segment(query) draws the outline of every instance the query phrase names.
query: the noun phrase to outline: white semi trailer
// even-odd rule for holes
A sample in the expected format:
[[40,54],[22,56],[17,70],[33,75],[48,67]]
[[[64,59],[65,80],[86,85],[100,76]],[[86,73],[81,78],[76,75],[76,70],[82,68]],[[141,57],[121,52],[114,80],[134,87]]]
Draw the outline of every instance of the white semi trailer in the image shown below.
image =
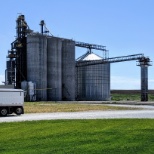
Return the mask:
[[11,114],[14,113],[18,115],[23,114],[24,114],[24,107],[23,109],[24,101],[24,91],[20,89],[0,89],[0,116],[7,116],[7,114]]

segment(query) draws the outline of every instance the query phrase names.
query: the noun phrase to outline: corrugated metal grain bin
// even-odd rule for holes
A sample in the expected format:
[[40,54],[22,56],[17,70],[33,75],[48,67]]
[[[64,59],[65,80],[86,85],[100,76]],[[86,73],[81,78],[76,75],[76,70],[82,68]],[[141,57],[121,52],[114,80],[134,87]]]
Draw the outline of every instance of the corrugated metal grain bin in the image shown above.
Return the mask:
[[[108,63],[106,64],[101,64],[85,66],[77,67],[76,70],[77,78],[76,76],[77,84],[77,91],[76,96],[78,100],[93,101],[103,101],[110,100],[110,64]],[[86,56],[82,56],[82,59],[78,59],[78,64],[80,61],[93,60],[99,60],[103,59],[99,56],[93,53],[90,53],[90,52],[84,55]]]

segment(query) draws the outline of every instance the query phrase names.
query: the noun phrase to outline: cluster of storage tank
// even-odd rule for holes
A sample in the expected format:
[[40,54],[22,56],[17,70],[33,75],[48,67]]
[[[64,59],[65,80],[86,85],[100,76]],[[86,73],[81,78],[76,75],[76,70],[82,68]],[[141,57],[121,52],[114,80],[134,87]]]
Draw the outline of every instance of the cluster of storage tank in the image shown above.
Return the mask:
[[[59,101],[66,100],[70,101],[77,100],[110,100],[110,64],[102,64],[90,66],[84,66],[76,68],[75,53],[75,43],[73,40],[60,38],[56,37],[43,35],[39,33],[32,33],[27,36],[27,81],[32,81],[32,83],[35,83],[34,90],[30,91],[27,91],[29,101],[30,100],[51,101]],[[82,55],[82,59],[78,59],[77,63],[84,60],[97,60],[102,58],[92,53],[88,53],[84,58]],[[27,85],[29,86],[29,82]]]
[[36,83],[31,82],[33,81],[26,82],[28,81],[22,81],[21,84],[21,89],[24,90],[24,97],[26,101],[36,101]]
[[72,40],[48,36],[37,33],[32,33],[27,36],[27,80],[32,82],[36,84],[36,96],[37,100],[44,101],[49,100],[47,101],[52,101],[52,100],[56,101],[67,100],[75,100],[75,42]]

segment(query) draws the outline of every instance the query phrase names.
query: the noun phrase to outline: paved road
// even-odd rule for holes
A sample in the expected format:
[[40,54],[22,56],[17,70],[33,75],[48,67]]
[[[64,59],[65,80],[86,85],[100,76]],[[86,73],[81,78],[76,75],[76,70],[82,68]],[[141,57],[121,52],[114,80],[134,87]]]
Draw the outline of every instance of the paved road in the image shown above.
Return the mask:
[[20,116],[12,115],[5,117],[0,117],[0,122],[14,122],[25,121],[42,120],[46,120],[63,119],[107,119],[124,118],[147,118],[154,119],[154,110],[152,109],[146,109],[142,110],[134,110],[110,111],[95,111],[77,112],[68,112],[50,113],[43,113],[29,114],[25,114]]

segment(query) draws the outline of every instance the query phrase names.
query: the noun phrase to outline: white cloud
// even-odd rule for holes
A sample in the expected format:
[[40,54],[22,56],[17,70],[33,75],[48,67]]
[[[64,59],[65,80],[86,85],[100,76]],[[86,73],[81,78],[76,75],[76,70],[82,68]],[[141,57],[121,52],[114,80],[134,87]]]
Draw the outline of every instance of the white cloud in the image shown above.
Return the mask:
[[[122,76],[111,76],[111,89],[140,89],[141,85],[141,80],[140,78],[138,79],[130,77]],[[150,89],[154,89],[154,81],[153,79],[149,79],[148,82],[148,88]]]
[[148,85],[149,89],[154,89],[154,80],[153,79],[149,79],[148,81]]
[[129,77],[121,76],[111,76],[111,89],[140,89],[140,79],[133,78]]

